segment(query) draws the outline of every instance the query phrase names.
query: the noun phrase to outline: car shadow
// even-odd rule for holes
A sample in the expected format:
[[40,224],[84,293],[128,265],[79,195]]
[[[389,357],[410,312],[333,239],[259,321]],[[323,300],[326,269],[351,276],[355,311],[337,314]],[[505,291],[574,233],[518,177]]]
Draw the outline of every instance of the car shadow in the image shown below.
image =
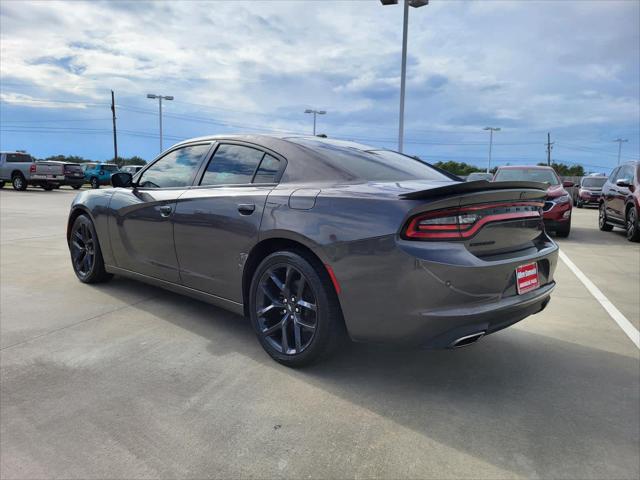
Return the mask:
[[[293,377],[431,439],[518,475],[539,476],[552,478],[585,471],[594,477],[628,476],[628,472],[638,472],[637,455],[639,416],[638,359],[526,331],[526,323],[488,337],[472,347],[450,351],[432,351],[350,343],[322,363],[303,369],[289,369],[274,362],[261,348],[248,321],[241,317],[212,306],[161,290],[156,300],[135,305],[165,321],[206,339],[211,360],[233,353],[248,357],[264,369]],[[598,451],[606,451],[607,461],[603,460]],[[167,312],[181,310],[178,316]],[[124,288],[131,288],[131,283],[125,282]]]

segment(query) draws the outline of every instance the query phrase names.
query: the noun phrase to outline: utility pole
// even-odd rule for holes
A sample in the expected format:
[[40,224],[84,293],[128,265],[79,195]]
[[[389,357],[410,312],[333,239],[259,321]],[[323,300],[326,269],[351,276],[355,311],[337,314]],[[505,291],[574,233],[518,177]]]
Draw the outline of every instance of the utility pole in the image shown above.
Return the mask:
[[628,142],[628,139],[625,139],[619,138],[615,140],[614,141],[614,142],[618,142],[619,146],[618,153],[618,161],[617,163],[619,166],[621,158],[621,153],[622,143],[624,143]]
[[156,94],[147,94],[147,98],[152,99],[158,99],[159,105],[159,123],[160,145],[160,152],[164,151],[163,150],[163,137],[162,114],[162,100],[174,100],[174,96],[164,96]]
[[111,109],[112,113],[113,131],[114,156],[114,163],[119,166],[118,161],[117,141],[116,118],[114,92],[115,91],[111,90]]
[[548,133],[547,150],[547,165],[550,166],[551,166],[551,151],[553,147],[552,145],[556,142],[550,142],[550,133]]
[[491,164],[492,152],[492,139],[494,130],[496,132],[501,130],[501,128],[499,127],[485,127],[484,130],[486,131],[490,131],[490,138],[489,149],[488,164],[487,168],[486,173],[490,173]]

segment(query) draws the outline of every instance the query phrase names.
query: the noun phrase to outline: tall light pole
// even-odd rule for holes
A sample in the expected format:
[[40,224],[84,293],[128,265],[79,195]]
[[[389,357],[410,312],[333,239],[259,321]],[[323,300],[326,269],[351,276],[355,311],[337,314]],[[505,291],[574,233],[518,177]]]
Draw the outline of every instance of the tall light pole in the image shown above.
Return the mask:
[[618,161],[617,163],[619,166],[621,158],[621,153],[622,143],[624,143],[628,142],[628,139],[625,139],[619,138],[615,140],[614,141],[614,142],[618,142],[619,146],[618,153]]
[[[403,151],[404,125],[404,115],[406,72],[407,45],[408,31],[408,24],[409,6],[416,8],[428,5],[429,0],[403,0],[404,4],[403,21],[402,61],[401,64],[401,82],[400,97],[399,120],[398,143],[398,151],[402,153]],[[386,5],[394,5],[398,3],[398,0],[380,0],[383,6]]]
[[327,113],[327,112],[323,110],[307,109],[306,109],[304,113],[309,114],[313,113],[313,134],[315,137],[316,133],[316,116],[319,115],[323,115]]
[[159,105],[159,120],[160,148],[160,152],[164,151],[163,150],[163,137],[162,114],[162,100],[174,100],[174,96],[165,96],[154,94],[147,94],[147,98],[152,99],[158,99]]
[[497,132],[501,130],[501,128],[497,127],[485,127],[484,130],[486,131],[490,131],[490,138],[489,149],[488,164],[486,172],[490,173],[491,164],[492,152],[492,143],[493,131]]

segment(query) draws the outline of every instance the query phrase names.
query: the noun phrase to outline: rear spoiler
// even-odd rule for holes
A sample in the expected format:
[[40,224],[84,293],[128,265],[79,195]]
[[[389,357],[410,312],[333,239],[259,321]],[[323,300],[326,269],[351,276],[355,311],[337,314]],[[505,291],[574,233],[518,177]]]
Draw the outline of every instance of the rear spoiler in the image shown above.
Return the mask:
[[484,180],[456,183],[440,187],[401,194],[400,197],[404,199],[421,199],[439,197],[455,194],[462,194],[485,191],[502,190],[540,190],[542,193],[546,193],[548,187],[546,183],[522,181],[505,181],[491,182]]

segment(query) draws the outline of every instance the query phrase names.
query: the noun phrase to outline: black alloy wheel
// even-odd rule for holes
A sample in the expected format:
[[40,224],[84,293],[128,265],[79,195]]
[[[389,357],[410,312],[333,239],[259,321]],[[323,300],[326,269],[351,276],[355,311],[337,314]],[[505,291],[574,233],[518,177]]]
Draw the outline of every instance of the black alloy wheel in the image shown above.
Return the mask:
[[310,364],[330,353],[344,336],[343,322],[337,296],[324,267],[318,262],[291,251],[282,251],[270,255],[261,262],[254,275],[251,286],[250,311],[253,327],[263,348],[277,361],[287,366],[296,367]]
[[80,215],[75,221],[73,225],[69,241],[69,245],[73,268],[78,278],[85,283],[97,283],[109,280],[113,276],[105,271],[104,264],[96,232],[90,219],[84,215]]
[[93,189],[99,189],[100,187],[99,181],[97,177],[92,177],[90,182]]
[[613,226],[607,222],[607,218],[605,208],[605,204],[601,203],[599,207],[599,220],[598,218],[599,225],[599,229],[602,231],[611,231],[613,228]]
[[627,213],[626,224],[626,236],[629,241],[636,242],[640,241],[640,229],[638,223],[638,216],[637,211],[635,207],[630,207]]

